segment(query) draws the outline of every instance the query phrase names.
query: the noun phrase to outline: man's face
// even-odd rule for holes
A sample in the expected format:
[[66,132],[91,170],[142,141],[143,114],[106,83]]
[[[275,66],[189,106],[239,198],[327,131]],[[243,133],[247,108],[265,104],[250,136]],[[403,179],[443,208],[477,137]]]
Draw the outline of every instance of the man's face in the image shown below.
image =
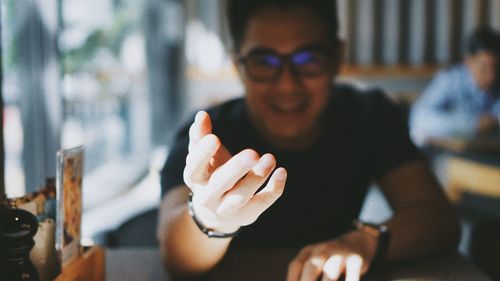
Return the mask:
[[490,90],[493,86],[498,73],[497,74],[498,65],[498,59],[491,52],[483,51],[476,54],[470,56],[466,58],[466,63],[473,76],[474,79],[478,87],[483,90]]
[[[280,141],[299,141],[317,130],[320,125],[320,116],[328,101],[333,77],[338,67],[338,50],[334,49],[325,25],[318,20],[313,13],[305,9],[298,8],[282,9],[269,7],[261,10],[251,17],[238,54],[240,57],[247,58],[246,63],[237,62],[239,72],[246,91],[246,100],[250,110],[251,117],[260,132],[264,133],[265,137]],[[257,70],[252,73],[248,71],[250,62]],[[283,60],[283,55],[288,58]],[[273,76],[268,73],[278,74]]]

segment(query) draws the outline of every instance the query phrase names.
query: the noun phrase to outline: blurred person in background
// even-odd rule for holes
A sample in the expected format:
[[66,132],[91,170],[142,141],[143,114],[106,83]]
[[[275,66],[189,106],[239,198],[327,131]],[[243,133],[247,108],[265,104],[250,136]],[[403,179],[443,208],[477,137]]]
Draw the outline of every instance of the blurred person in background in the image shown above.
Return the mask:
[[[336,2],[329,0],[229,0],[227,8],[229,28],[233,46],[233,60],[245,90],[244,98],[238,98],[198,113],[179,133],[162,171],[162,203],[157,234],[166,268],[174,276],[201,276],[212,271],[230,251],[269,249],[297,249],[298,254],[291,262],[287,270],[287,280],[336,280],[344,274],[349,280],[357,280],[373,266],[385,260],[412,259],[455,248],[459,238],[459,224],[455,214],[437,182],[410,139],[400,111],[379,91],[362,92],[350,86],[333,83],[342,59],[342,44],[338,37]],[[392,207],[394,214],[386,223],[376,225],[357,221],[368,188],[373,180],[378,184]],[[254,265],[241,265],[252,269]],[[266,269],[254,268],[258,272]]]
[[464,137],[485,136],[498,133],[500,114],[500,69],[500,36],[498,32],[488,27],[475,30],[469,37],[465,47],[465,56],[462,63],[450,67],[439,72],[412,107],[409,122],[412,139],[418,144],[424,144],[427,138],[452,137]]

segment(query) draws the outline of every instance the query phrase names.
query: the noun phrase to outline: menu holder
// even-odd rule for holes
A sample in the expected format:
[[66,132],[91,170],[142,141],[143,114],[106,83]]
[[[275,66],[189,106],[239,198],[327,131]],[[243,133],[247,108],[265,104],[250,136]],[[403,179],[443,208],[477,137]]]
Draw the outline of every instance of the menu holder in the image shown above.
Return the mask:
[[70,261],[78,256],[80,251],[81,229],[82,201],[82,188],[84,153],[83,146],[58,151],[57,155],[56,186],[57,208],[56,248],[60,256],[61,267],[64,268]]
[[105,252],[102,248],[95,246],[89,248],[81,255],[71,261],[63,268],[61,273],[57,277],[54,281],[80,280],[93,281],[105,281]]

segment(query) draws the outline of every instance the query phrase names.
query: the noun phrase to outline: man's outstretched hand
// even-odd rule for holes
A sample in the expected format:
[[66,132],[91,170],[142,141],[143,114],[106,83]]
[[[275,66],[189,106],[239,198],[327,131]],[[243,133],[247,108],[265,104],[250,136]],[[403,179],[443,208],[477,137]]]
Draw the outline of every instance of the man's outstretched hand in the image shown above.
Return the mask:
[[[233,156],[227,150],[221,143],[218,137],[212,134],[212,126],[210,118],[206,112],[201,111],[196,114],[195,120],[189,131],[189,150],[184,171],[184,181],[193,193],[193,207],[197,217],[204,226],[221,232],[230,233],[236,231],[239,227],[253,223],[258,217],[280,197],[284,190],[287,174],[285,168],[278,168],[273,172],[276,165],[276,160],[272,154],[265,154],[261,156],[255,151],[251,149],[246,149]],[[263,189],[256,193],[269,177],[269,181]]]

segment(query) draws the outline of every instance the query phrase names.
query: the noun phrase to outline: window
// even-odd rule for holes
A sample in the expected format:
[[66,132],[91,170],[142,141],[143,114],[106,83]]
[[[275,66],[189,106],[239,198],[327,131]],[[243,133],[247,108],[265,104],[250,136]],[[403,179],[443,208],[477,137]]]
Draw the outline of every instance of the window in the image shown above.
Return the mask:
[[146,77],[145,41],[142,31],[141,17],[143,1],[121,1],[103,0],[79,1],[75,0],[29,1],[2,0],[2,51],[5,141],[6,159],[6,190],[9,197],[15,197],[34,190],[45,183],[45,177],[55,176],[55,162],[56,152],[59,148],[84,145],[86,149],[85,161],[84,204],[95,204],[120,191],[119,186],[128,186],[146,172],[151,148],[150,131],[150,103]]
[[68,0],[61,3],[62,26],[59,43],[61,52],[63,113],[62,132],[62,147],[84,144],[86,148],[85,161],[86,177],[85,181],[91,185],[86,186],[86,204],[90,207],[120,192],[120,187],[124,187],[143,175],[147,168],[150,149],[150,121],[149,98],[146,81],[147,71],[145,53],[145,39],[143,35],[141,19],[143,1],[103,1],[99,0],[89,1]]

